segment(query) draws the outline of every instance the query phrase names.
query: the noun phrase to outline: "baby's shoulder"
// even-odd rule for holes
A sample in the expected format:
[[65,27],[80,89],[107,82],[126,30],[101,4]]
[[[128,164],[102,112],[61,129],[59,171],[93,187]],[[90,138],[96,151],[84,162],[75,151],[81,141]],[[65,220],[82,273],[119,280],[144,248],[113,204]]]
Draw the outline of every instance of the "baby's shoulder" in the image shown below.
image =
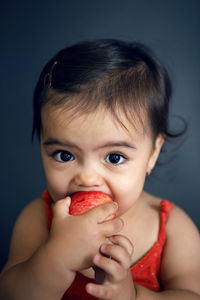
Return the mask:
[[166,230],[168,237],[168,238],[173,237],[180,235],[184,232],[187,236],[188,233],[190,237],[192,235],[199,236],[199,232],[198,229],[193,221],[189,215],[180,207],[174,204],[170,211],[166,225]]
[[167,200],[163,198],[157,197],[153,195],[146,193],[146,199],[147,199],[146,203],[149,209],[155,213],[161,214],[161,210],[162,211],[166,212],[166,230],[168,234],[175,233],[175,227],[178,232],[178,230],[182,231],[186,226],[187,230],[191,230],[191,229],[198,232],[198,230],[196,226],[189,215],[180,207],[174,203],[169,200]]
[[18,236],[19,235],[23,237],[27,236],[31,236],[31,240],[33,240],[35,235],[37,237],[41,235],[43,236],[47,232],[46,217],[45,211],[44,202],[42,198],[37,198],[32,201],[26,205],[19,215],[19,216],[16,221],[13,232],[13,238]]
[[166,224],[166,242],[163,253],[162,257],[161,272],[161,277],[163,280],[165,288],[183,288],[195,291],[200,292],[199,285],[200,271],[200,257],[199,253],[200,243],[200,237],[198,229],[188,214],[181,208],[176,205],[174,205],[170,211]]
[[28,216],[30,217],[35,215],[36,213],[37,217],[39,217],[44,216],[45,212],[44,200],[40,197],[39,197],[37,198],[36,198],[27,204],[21,212],[19,216],[20,217],[24,217]]
[[16,221],[14,229],[20,227],[22,230],[22,228],[26,228],[30,226],[32,224],[37,227],[37,226],[39,223],[41,227],[41,223],[45,224],[45,209],[44,202],[42,198],[39,197],[35,199],[27,204],[20,213]]
[[11,241],[8,261],[4,269],[4,270],[22,261],[24,261],[31,256],[38,247],[43,243],[44,243],[47,238],[48,234],[48,230],[46,220],[45,210],[43,201],[41,198],[37,198],[25,206],[25,207],[19,215],[15,223],[12,235]]

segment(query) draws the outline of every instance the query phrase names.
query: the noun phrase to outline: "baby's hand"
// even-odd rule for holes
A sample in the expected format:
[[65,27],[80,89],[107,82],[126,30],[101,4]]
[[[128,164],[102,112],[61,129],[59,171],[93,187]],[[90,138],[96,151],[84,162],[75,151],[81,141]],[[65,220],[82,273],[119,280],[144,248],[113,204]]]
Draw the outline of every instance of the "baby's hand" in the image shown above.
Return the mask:
[[57,201],[53,208],[53,217],[51,229],[47,245],[48,250],[55,259],[57,259],[59,265],[71,271],[79,271],[93,266],[92,260],[95,254],[99,252],[100,247],[103,243],[107,242],[109,237],[119,232],[123,228],[123,223],[121,219],[117,218],[107,221],[105,220],[117,211],[117,204],[112,202],[96,207],[82,215],[78,216],[73,216],[69,214],[70,197]]
[[104,280],[102,284],[97,284],[91,283],[87,284],[86,289],[88,293],[99,299],[108,299],[112,300],[123,299],[123,300],[130,299],[135,299],[135,290],[131,273],[130,269],[131,263],[131,257],[133,252],[133,248],[132,244],[129,239],[121,235],[117,235],[110,238],[112,244],[103,244],[100,249],[100,254],[95,255],[93,261],[97,268],[97,273],[99,268],[105,271],[105,276]]

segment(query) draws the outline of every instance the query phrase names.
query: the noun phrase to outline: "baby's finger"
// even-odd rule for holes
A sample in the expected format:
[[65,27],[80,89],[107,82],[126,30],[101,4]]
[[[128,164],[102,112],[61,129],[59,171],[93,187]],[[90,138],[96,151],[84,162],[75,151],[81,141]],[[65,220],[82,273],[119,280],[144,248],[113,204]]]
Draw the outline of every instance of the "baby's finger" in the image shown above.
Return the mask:
[[131,257],[125,248],[122,247],[118,245],[108,244],[103,244],[100,249],[100,250],[103,255],[108,257],[117,262],[125,269],[129,269],[131,265]]
[[102,223],[106,220],[111,216],[115,214],[118,208],[118,207],[117,203],[113,201],[113,202],[106,203],[93,208],[91,210],[87,212],[87,214],[91,214],[95,215],[96,220],[97,218],[98,223]]
[[124,223],[122,219],[118,217],[115,217],[117,218],[107,221],[103,222],[105,223],[100,224],[101,227],[106,237],[110,237],[117,234],[117,233],[121,231],[124,225]]
[[127,274],[127,269],[121,266],[121,264],[116,261],[115,260],[105,256],[98,254],[93,258],[93,263],[98,267],[105,271],[106,275],[107,274],[109,281],[115,283],[119,282],[125,278]]
[[125,236],[121,235],[114,235],[109,238],[109,239],[112,243],[120,246],[126,249],[130,256],[132,256],[134,249],[132,242]]
[[69,207],[71,202],[71,198],[67,196],[66,198],[56,201],[54,205],[53,206],[53,213],[54,217],[58,216],[59,217],[67,217],[65,216],[69,215]]
[[113,290],[111,286],[109,285],[96,284],[92,283],[88,283],[86,286],[86,290],[88,293],[89,294],[99,299],[99,298],[104,299],[111,299],[113,296]]

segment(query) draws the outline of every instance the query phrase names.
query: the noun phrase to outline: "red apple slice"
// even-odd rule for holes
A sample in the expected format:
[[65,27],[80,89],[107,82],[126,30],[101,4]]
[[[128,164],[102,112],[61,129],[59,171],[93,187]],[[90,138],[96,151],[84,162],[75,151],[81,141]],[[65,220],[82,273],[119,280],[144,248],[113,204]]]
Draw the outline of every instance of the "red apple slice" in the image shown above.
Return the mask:
[[[69,213],[74,216],[83,214],[94,207],[101,205],[108,202],[112,202],[113,201],[111,197],[107,194],[100,191],[90,191],[88,192],[79,192],[74,194],[71,199],[71,204],[69,208]],[[109,218],[109,219],[114,217],[116,216],[115,214],[110,217]]]

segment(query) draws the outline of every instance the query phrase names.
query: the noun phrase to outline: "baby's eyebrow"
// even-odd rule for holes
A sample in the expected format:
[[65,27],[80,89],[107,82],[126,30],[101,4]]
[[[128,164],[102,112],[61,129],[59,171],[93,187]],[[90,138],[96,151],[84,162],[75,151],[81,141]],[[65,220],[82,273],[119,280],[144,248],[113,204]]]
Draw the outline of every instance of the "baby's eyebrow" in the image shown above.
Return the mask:
[[[126,141],[111,141],[103,144],[97,145],[95,148],[95,150],[105,148],[117,147],[121,147],[133,149],[135,150],[136,148],[133,144]],[[43,142],[43,145],[46,146],[54,146],[56,145],[65,147],[76,148],[79,150],[81,150],[81,148],[75,144],[67,141],[61,141],[57,139],[53,138],[48,138],[47,140]]]
[[56,145],[65,147],[76,148],[81,149],[78,146],[70,142],[65,141],[61,141],[57,139],[53,138],[48,138],[47,140],[43,142],[43,145],[46,146],[54,146]]
[[125,141],[112,141],[114,142],[109,142],[98,146],[98,148],[102,148],[113,147],[123,147],[127,148],[136,149],[136,147],[132,144]]

